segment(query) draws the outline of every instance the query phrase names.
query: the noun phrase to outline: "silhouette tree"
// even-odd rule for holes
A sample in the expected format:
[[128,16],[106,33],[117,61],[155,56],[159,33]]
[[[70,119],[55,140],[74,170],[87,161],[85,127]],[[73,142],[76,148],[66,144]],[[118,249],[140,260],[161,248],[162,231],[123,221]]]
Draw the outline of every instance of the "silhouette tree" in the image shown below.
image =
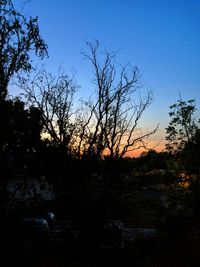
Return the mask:
[[30,152],[37,151],[40,145],[40,136],[42,128],[40,111],[37,108],[31,107],[27,109],[24,102],[18,98],[11,100],[7,100],[1,103],[4,109],[4,115],[0,114],[1,123],[0,140],[0,151],[13,152],[25,152],[29,151]]
[[60,70],[57,76],[55,76],[42,69],[35,75],[34,79],[30,83],[30,80],[25,78],[20,79],[21,83],[20,84],[22,89],[24,89],[24,94],[29,103],[35,107],[40,111],[42,115],[43,131],[43,137],[49,140],[51,144],[61,149],[69,152],[71,148],[73,142],[75,142],[73,134],[75,130],[75,126],[72,120],[74,114],[73,109],[73,104],[74,95],[76,91],[77,87],[72,78],[68,77],[64,72]]
[[167,135],[166,139],[170,142],[166,146],[169,151],[171,152],[174,157],[174,160],[179,163],[177,164],[179,172],[184,171],[186,175],[189,179],[190,189],[192,193],[193,198],[192,205],[192,212],[194,221],[198,224],[200,221],[200,157],[200,121],[195,117],[196,108],[194,100],[182,101],[180,98],[174,105],[170,106],[171,111],[169,114],[172,118],[167,129]]
[[198,125],[195,116],[196,107],[195,106],[195,102],[192,98],[192,100],[184,101],[180,98],[176,103],[170,106],[170,110],[169,115],[171,118],[169,125],[166,129],[167,134],[166,139],[168,142],[166,146],[167,150],[168,150],[174,153],[181,151],[185,148],[186,143],[189,143],[194,141],[194,137],[196,132],[198,128]]
[[148,132],[143,133],[138,127],[139,122],[144,112],[152,102],[152,95],[149,91],[146,96],[142,98],[138,93],[139,99],[137,99],[139,72],[137,68],[129,70],[129,66],[121,67],[118,74],[117,66],[114,65],[115,54],[105,51],[102,63],[98,56],[99,42],[94,44],[88,43],[91,55],[85,54],[85,56],[93,65],[95,72],[95,84],[97,88],[96,98],[82,101],[83,105],[75,113],[73,110],[74,96],[77,86],[72,79],[65,74],[60,72],[57,77],[43,70],[39,71],[32,81],[21,77],[21,87],[25,92],[26,100],[41,111],[43,119],[43,123],[46,135],[53,144],[80,158],[83,156],[97,158],[101,159],[106,155],[112,158],[121,158],[129,151],[146,146],[146,141],[148,137],[156,132],[158,127]]
[[119,69],[115,63],[115,53],[104,50],[102,59],[99,54],[99,43],[97,40],[94,44],[90,43],[86,43],[89,47],[89,53],[84,55],[86,59],[88,59],[92,65],[94,70],[94,81],[96,88],[96,98],[90,98],[85,104],[86,109],[80,115],[81,119],[79,119],[80,125],[80,134],[78,138],[78,154],[83,154],[89,156],[94,156],[101,159],[105,154],[111,158],[116,158],[123,157],[127,152],[144,147],[145,147],[147,138],[157,131],[158,126],[151,131],[144,133],[138,130],[138,124],[145,110],[148,108],[152,101],[152,95],[149,91],[146,96],[142,97],[138,94],[139,98],[138,100],[136,94],[139,88],[139,72],[137,68],[132,68],[128,65],[119,67]]
[[22,14],[16,10],[11,0],[1,0],[0,3],[0,99],[4,99],[7,95],[7,88],[12,76],[20,72],[29,72],[32,68],[31,57],[31,52],[34,52],[38,57],[42,58],[47,55],[47,45],[41,37],[39,32],[38,19],[37,17],[33,18],[27,18]]
[[47,56],[47,45],[41,37],[39,31],[38,21],[37,17],[33,18],[27,18],[17,10],[15,8],[12,0],[0,0],[0,175],[1,179],[0,184],[0,188],[4,200],[1,199],[0,209],[5,211],[6,195],[6,191],[5,182],[12,171],[9,164],[11,159],[8,157],[9,153],[19,151],[25,154],[28,150],[33,152],[40,143],[40,135],[41,129],[40,118],[40,114],[38,110],[33,108],[27,109],[24,103],[19,99],[12,99],[8,98],[8,85],[13,77],[24,72],[29,72],[32,68],[31,55],[33,53],[40,58]]

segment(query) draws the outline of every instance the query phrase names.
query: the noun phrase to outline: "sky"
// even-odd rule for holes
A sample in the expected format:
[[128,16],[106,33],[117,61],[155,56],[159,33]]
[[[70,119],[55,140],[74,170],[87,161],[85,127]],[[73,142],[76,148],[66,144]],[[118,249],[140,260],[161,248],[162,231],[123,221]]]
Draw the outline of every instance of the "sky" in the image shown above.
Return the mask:
[[[128,62],[139,68],[141,76],[141,84],[143,84],[143,90],[153,90],[154,101],[143,116],[142,124],[145,129],[151,129],[159,123],[159,131],[154,137],[154,141],[160,143],[160,147],[164,140],[165,136],[165,130],[169,121],[169,106],[178,100],[180,93],[183,99],[187,100],[192,98],[196,98],[197,108],[200,108],[200,0],[56,0],[31,0],[25,7],[23,12],[32,16],[38,16],[40,31],[49,48],[49,58],[45,61],[48,71],[55,72],[61,64],[69,74],[76,70],[76,80],[81,87],[80,94],[85,95],[89,95],[93,91],[92,76],[92,68],[88,61],[83,59],[82,51],[87,51],[86,42],[88,41],[92,42],[96,39],[106,48],[112,51],[118,51],[117,56],[117,61],[124,65]],[[18,0],[14,0],[15,6],[20,6],[23,1]]]

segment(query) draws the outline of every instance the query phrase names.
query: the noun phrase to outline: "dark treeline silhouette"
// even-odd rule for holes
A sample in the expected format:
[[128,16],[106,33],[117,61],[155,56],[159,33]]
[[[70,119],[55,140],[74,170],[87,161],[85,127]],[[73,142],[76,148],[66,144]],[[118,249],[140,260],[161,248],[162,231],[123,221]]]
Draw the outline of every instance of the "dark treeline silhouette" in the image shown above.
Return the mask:
[[[139,266],[167,266],[171,264],[191,266],[200,262],[196,255],[198,251],[200,214],[200,123],[195,114],[196,108],[194,100],[183,101],[181,98],[171,106],[169,115],[171,120],[166,130],[166,149],[163,153],[148,148],[148,138],[158,130],[158,126],[147,132],[138,129],[143,114],[152,102],[152,92],[141,97],[138,68],[129,66],[118,66],[115,62],[116,54],[102,49],[99,42],[87,43],[88,52],[83,53],[93,69],[94,92],[88,99],[77,101],[76,92],[79,87],[76,83],[74,77],[67,75],[61,68],[56,76],[43,69],[32,68],[31,53],[35,53],[41,59],[48,55],[46,43],[40,35],[37,18],[28,18],[16,10],[11,0],[1,0],[0,5],[0,194],[1,230],[0,234],[5,245],[4,250],[7,261],[9,253],[13,255],[13,260],[19,261],[18,266],[27,265],[27,250],[33,249],[33,244],[17,235],[13,227],[22,217],[50,210],[62,221],[72,219],[74,224],[79,229],[81,249],[96,242],[101,239],[102,227],[108,220],[122,220],[127,228],[144,227],[157,229],[161,234],[155,239],[130,243],[121,260],[115,264],[135,264]],[[11,81],[15,81],[23,91],[23,96],[12,97],[8,94]],[[146,152],[137,158],[127,158],[127,153],[144,147]],[[42,191],[48,186],[54,197],[48,200],[42,197]],[[32,185],[33,177],[38,177],[40,193]],[[8,187],[18,180],[13,190]],[[64,246],[59,251],[70,249]],[[86,266],[94,265],[87,261]],[[86,251],[84,257],[88,257]]]

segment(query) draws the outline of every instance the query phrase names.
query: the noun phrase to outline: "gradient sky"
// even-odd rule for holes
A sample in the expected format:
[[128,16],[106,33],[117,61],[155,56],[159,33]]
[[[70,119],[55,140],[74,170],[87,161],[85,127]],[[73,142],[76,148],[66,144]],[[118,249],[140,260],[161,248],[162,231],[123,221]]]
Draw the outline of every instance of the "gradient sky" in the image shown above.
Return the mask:
[[[86,49],[86,41],[98,40],[107,48],[113,51],[120,50],[117,57],[119,62],[123,64],[129,62],[137,66],[140,70],[142,76],[141,81],[144,85],[144,89],[149,89],[153,90],[154,96],[154,102],[144,115],[143,122],[145,128],[151,128],[160,122],[160,132],[154,138],[160,140],[164,137],[166,127],[169,120],[168,116],[169,106],[177,100],[180,92],[183,99],[188,99],[195,98],[197,102],[197,107],[200,109],[200,0],[56,0],[33,0],[26,5],[25,12],[27,15],[38,16],[40,29],[42,35],[49,47],[49,58],[46,62],[49,71],[54,72],[58,69],[60,63],[68,73],[75,69],[77,73],[77,81],[81,86],[82,95],[91,93],[92,83],[92,72],[91,65],[84,59],[80,52]],[[19,4],[20,0],[14,0],[14,3]]]

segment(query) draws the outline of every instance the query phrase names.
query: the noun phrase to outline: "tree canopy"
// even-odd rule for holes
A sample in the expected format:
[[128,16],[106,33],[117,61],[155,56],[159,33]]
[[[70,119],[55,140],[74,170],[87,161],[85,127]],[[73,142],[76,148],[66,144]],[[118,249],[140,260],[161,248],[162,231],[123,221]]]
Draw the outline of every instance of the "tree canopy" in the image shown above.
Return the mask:
[[195,100],[193,99],[186,101],[184,101],[180,98],[176,103],[170,106],[170,110],[169,115],[171,118],[169,125],[166,129],[167,134],[166,139],[168,142],[166,146],[167,150],[175,152],[180,151],[184,149],[186,144],[192,142],[194,142],[194,138],[199,127],[199,123],[196,118],[195,116],[196,108],[195,104]]
[[0,3],[0,99],[4,99],[7,95],[8,85],[12,77],[20,72],[28,72],[32,69],[31,54],[33,51],[38,57],[42,58],[47,55],[47,46],[45,42],[40,35],[37,17],[32,17],[26,18],[25,16],[15,9],[13,2],[10,0],[1,0]]

